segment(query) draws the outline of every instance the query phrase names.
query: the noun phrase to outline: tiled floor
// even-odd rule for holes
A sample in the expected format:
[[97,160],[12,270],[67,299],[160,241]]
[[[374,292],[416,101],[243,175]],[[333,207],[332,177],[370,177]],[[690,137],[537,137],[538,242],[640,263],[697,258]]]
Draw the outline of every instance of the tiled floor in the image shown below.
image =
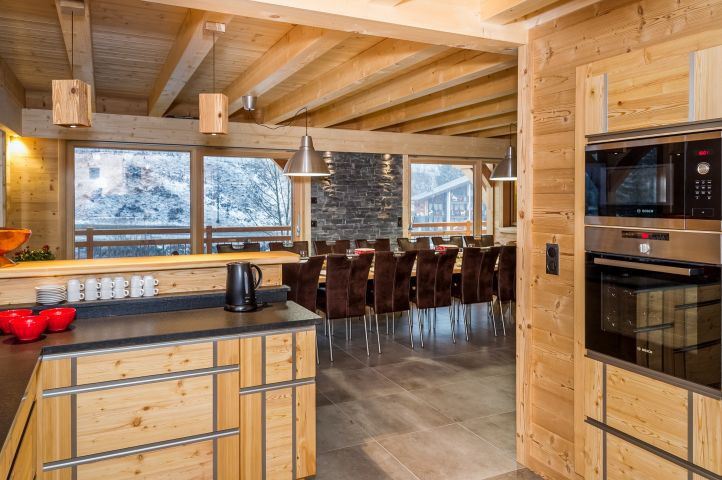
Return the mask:
[[334,362],[330,364],[327,338],[320,333],[320,368],[318,374],[318,480],[492,480],[528,480],[541,478],[515,462],[515,361],[513,328],[509,328],[506,336],[495,337],[483,305],[472,310],[472,337],[468,343],[457,327],[457,343],[453,345],[446,308],[438,311],[436,332],[425,333],[425,349],[418,346],[418,330],[415,325],[415,350],[410,349],[406,317],[397,320],[395,340],[386,335],[385,323],[380,317],[382,354],[378,353],[375,333],[369,333],[371,355],[367,358],[362,321],[354,321],[351,341],[346,342],[343,320],[335,323]]

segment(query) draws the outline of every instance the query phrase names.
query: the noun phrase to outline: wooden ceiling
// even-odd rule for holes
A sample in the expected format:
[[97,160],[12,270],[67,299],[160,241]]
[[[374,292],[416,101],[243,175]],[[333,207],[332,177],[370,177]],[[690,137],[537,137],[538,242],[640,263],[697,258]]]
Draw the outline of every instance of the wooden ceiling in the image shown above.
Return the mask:
[[[84,0],[44,0],[4,0],[0,15],[0,70],[15,76],[26,108],[50,108],[50,80],[70,77],[71,6],[74,13],[74,76],[94,85],[97,112],[158,116],[196,117],[198,94],[214,90],[213,62],[215,58],[215,88],[228,94],[234,121],[258,121],[270,124],[303,123],[294,116],[301,107],[308,107],[311,126],[447,135],[506,136],[515,120],[517,83],[515,46],[522,42],[520,33],[531,25],[548,21],[593,2],[589,0],[451,0],[356,0],[353,5],[361,9],[354,20],[332,11],[338,2],[322,0],[303,1],[327,9],[325,15],[300,9],[289,0],[150,0]],[[458,32],[420,34],[414,26],[414,14],[433,15],[441,2],[447,17],[463,19],[465,9],[472,8],[490,38],[477,39],[465,20],[459,20]],[[258,109],[251,114],[240,109],[240,96],[251,93],[258,97]],[[225,23],[225,32],[213,35],[204,28],[210,22]],[[338,29],[327,28],[331,18]],[[419,42],[419,35],[432,43]],[[207,10],[188,9],[189,5]]]

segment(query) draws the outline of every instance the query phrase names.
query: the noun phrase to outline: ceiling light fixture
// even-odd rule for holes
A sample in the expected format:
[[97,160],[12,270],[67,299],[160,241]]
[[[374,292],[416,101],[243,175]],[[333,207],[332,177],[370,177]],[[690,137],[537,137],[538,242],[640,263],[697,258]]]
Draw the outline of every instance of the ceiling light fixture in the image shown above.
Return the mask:
[[305,106],[303,109],[305,117],[305,134],[302,138],[300,148],[291,157],[286,164],[284,170],[284,175],[295,177],[318,177],[329,176],[330,172],[326,163],[319,153],[315,150],[311,136],[308,135],[308,111]]
[[494,181],[517,181],[517,161],[515,149],[512,143],[512,131],[511,129],[512,125],[510,125],[509,142],[505,156],[501,162],[497,164],[489,178]]
[[[71,79],[74,75],[74,9],[70,9],[71,25],[70,74],[71,80],[52,80],[53,124],[64,127],[74,128],[91,126],[92,108],[91,86],[79,79]],[[82,3],[84,12],[85,5]]]
[[244,110],[249,111],[254,111],[256,107],[256,105],[257,97],[253,95],[246,95],[242,96],[242,105]]
[[225,25],[215,23],[211,26],[206,24],[206,30],[212,29],[213,38],[212,53],[212,91],[215,93],[203,93],[199,94],[199,132],[203,134],[209,134],[212,136],[228,133],[228,98],[225,94],[216,92],[215,65],[215,53],[216,31],[225,31]]

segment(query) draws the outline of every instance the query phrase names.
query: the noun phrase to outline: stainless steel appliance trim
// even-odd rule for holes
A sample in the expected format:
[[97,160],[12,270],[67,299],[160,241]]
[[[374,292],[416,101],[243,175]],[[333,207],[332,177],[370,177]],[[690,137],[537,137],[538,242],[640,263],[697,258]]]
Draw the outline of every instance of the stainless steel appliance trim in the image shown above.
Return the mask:
[[44,472],[111,459],[131,455],[172,447],[185,445],[239,434],[239,428],[234,428],[216,432],[185,437],[177,439],[159,442],[133,447],[115,450],[98,454],[89,455],[58,461],[50,462],[43,465]]
[[687,218],[685,222],[685,230],[691,230],[715,232],[722,231],[722,221],[718,220],[705,220],[701,219]]
[[663,218],[626,217],[598,216],[585,216],[585,224],[592,225],[619,227],[653,228],[662,229],[685,230],[685,220],[681,218],[677,219]]
[[299,380],[295,380],[270,384],[258,386],[241,388],[239,392],[242,395],[247,395],[255,393],[264,392],[286,388],[307,385],[316,383],[315,377],[311,377],[311,378]]
[[675,386],[715,399],[722,400],[722,391],[709,387],[691,382],[691,381],[676,377],[632,363],[588,349],[586,351],[586,357],[595,360],[645,376],[649,378]]
[[717,131],[722,130],[722,120],[717,119],[686,122],[659,127],[613,132],[603,133],[587,135],[588,144],[596,144],[606,142],[620,141],[644,138],[653,138],[663,136],[692,134],[702,132]]
[[641,449],[646,451],[677,465],[678,466],[710,480],[720,480],[720,476],[697,465],[650,444],[608,425],[586,416],[585,422],[590,425],[599,429]]
[[632,139],[606,143],[587,144],[586,151],[599,151],[622,148],[626,148],[642,146],[649,146],[676,143],[681,143],[700,140],[722,138],[722,132],[716,131],[712,132],[690,133],[685,134],[659,137]]
[[155,383],[166,381],[225,373],[239,371],[239,364],[227,366],[206,368],[186,371],[168,374],[163,374],[140,377],[129,379],[94,383],[76,386],[66,387],[45,390],[41,393],[43,398],[47,398],[103,390]]
[[697,275],[701,273],[703,269],[695,268],[686,268],[636,262],[619,260],[604,258],[594,258],[594,263],[598,265],[610,266],[663,273],[678,275],[689,276]]

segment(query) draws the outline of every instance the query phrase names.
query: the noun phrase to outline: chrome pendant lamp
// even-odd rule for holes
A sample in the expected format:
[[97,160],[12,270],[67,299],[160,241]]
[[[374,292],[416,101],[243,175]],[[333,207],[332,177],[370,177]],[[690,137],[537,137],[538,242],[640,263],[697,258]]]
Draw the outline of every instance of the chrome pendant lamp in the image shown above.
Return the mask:
[[300,148],[291,157],[286,164],[284,170],[284,175],[294,177],[320,177],[329,176],[330,172],[326,163],[320,154],[315,150],[311,136],[308,135],[308,110],[304,107],[305,123],[305,134],[302,138]]
[[517,161],[515,149],[511,142],[512,136],[511,129],[512,125],[510,125],[509,144],[504,158],[494,169],[490,177],[491,180],[496,181],[517,181]]

